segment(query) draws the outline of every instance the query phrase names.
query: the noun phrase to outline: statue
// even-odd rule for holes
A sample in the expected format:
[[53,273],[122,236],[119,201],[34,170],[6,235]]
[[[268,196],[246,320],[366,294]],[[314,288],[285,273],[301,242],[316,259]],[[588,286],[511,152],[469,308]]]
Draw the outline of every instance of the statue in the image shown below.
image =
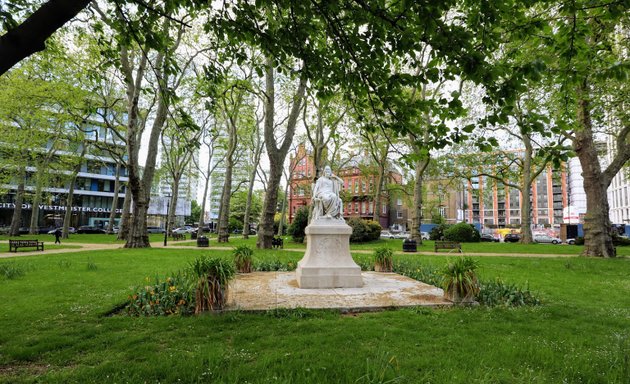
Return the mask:
[[342,202],[339,195],[343,181],[338,177],[332,173],[330,166],[326,166],[324,169],[324,175],[319,178],[313,187],[312,202],[313,207],[311,219],[315,220],[319,218],[330,218],[339,220],[343,220],[342,214],[343,210]]

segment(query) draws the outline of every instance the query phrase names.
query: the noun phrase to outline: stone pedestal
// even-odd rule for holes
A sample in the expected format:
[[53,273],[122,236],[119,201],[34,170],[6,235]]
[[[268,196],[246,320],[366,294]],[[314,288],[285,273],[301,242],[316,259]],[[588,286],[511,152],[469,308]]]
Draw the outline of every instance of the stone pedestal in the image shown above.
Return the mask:
[[307,242],[307,247],[305,255],[299,262],[296,271],[297,284],[301,288],[313,289],[328,288],[356,288],[364,286],[360,268],[353,260],[350,254],[349,241],[352,230],[344,221],[325,218],[319,218],[306,227],[305,231]]

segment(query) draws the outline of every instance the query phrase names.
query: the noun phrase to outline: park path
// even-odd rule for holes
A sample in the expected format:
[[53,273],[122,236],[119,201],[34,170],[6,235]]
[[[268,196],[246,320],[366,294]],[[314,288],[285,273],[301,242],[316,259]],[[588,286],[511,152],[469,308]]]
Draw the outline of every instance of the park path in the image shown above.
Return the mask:
[[[43,251],[0,252],[0,259],[8,258],[66,253],[119,249],[123,248],[122,244],[74,243],[67,243],[68,245],[77,246],[80,248],[72,248],[50,249]],[[530,257],[549,258],[572,257],[576,257],[579,255],[571,254],[535,254],[515,253],[511,254],[503,253],[478,253],[465,252],[461,255],[471,256],[490,257]],[[415,252],[414,255],[439,256],[455,256],[460,254],[453,252]],[[231,250],[234,248],[229,246],[217,246],[211,245],[207,250]],[[173,245],[171,242],[166,248],[189,249],[196,249],[196,247],[181,245]],[[351,253],[362,254],[370,254],[374,251],[368,250],[351,250]],[[163,242],[151,242],[151,248],[164,248]],[[284,251],[305,253],[305,249],[286,248]],[[8,244],[8,239],[0,243]],[[396,254],[403,254],[403,252],[397,250]]]

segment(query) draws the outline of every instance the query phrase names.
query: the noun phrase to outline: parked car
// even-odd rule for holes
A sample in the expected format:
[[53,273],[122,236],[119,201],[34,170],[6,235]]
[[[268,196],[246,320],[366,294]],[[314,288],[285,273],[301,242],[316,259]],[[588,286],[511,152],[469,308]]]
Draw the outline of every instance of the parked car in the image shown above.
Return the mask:
[[187,234],[191,233],[195,231],[195,229],[189,226],[181,226],[183,227],[176,228],[172,230],[172,233],[177,234]]
[[388,231],[381,231],[380,238],[393,238],[393,234]]
[[163,228],[155,226],[148,226],[147,228],[147,232],[151,234],[159,233],[163,234],[165,231]]
[[[73,227],[69,227],[68,229],[68,233],[72,234],[76,233],[76,229]],[[56,230],[57,229],[53,229],[47,232],[49,234],[54,234]],[[61,227],[60,226],[59,230],[63,231],[63,228]]]
[[504,238],[504,241],[507,242],[519,242],[520,240],[520,235],[518,234],[512,233],[510,234],[506,234]]
[[491,234],[481,234],[480,239],[480,241],[485,242],[499,242],[499,238],[498,238]]
[[551,236],[544,234],[538,234],[533,237],[534,242],[540,243],[544,243],[559,244],[562,242],[559,238]]
[[429,240],[430,238],[429,233],[427,232],[421,232],[421,239],[424,240]]
[[570,238],[566,240],[566,243],[570,245],[574,245],[576,241],[576,239],[574,238]]
[[104,229],[92,226],[81,226],[77,229],[76,233],[79,234],[105,234],[106,232]]

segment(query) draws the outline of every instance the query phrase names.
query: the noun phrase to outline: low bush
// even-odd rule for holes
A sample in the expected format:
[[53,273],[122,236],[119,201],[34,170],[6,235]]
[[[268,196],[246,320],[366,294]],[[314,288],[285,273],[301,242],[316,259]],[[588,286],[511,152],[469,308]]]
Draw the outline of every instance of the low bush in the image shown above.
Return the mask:
[[371,241],[380,239],[381,228],[379,224],[372,221],[367,221],[362,219],[358,217],[352,217],[347,220],[347,224],[352,228],[352,234],[350,238],[350,242],[355,243],[359,243]]
[[460,223],[456,224],[449,227],[444,231],[444,238],[449,241],[462,242],[480,242],[480,235],[477,229],[473,225],[463,222]]
[[253,253],[254,253],[253,249],[246,245],[241,245],[233,249],[233,256],[237,271],[241,273],[252,273]]
[[195,280],[195,314],[211,310],[219,310],[223,308],[227,300],[228,286],[229,281],[235,276],[235,270],[233,264],[226,261],[220,258],[207,258],[203,257],[194,260],[190,265],[193,277]]
[[303,206],[297,211],[294,218],[292,222],[289,226],[287,232],[292,238],[293,242],[301,243],[304,241],[305,235],[305,229],[308,224],[309,211],[307,207]]
[[434,227],[433,227],[429,233],[430,240],[442,240],[444,237],[444,232],[451,226],[447,224],[440,224]]
[[612,239],[613,241],[613,245],[618,246],[626,246],[630,245],[630,239],[626,237],[619,236],[613,235]]
[[381,247],[374,250],[373,254],[374,264],[374,270],[378,272],[393,272],[393,252],[391,248],[385,247]]

